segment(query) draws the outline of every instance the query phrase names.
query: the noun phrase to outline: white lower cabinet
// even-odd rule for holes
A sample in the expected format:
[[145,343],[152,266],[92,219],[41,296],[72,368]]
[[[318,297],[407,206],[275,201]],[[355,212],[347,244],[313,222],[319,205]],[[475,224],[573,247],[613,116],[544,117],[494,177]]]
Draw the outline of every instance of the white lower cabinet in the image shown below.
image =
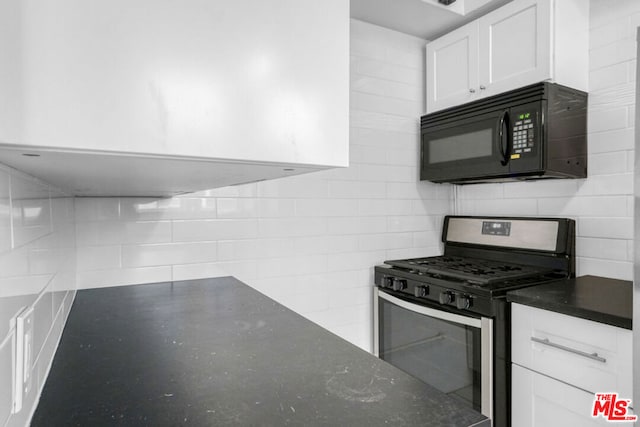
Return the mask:
[[604,417],[592,418],[593,405],[596,393],[617,393],[620,399],[632,399],[632,332],[626,329],[549,311],[512,303],[512,423],[514,427],[538,426],[543,427],[608,425]]
[[562,427],[577,426],[584,427],[608,425],[604,418],[592,418],[591,413],[593,406],[594,394],[588,392],[514,364],[512,368],[512,427]]

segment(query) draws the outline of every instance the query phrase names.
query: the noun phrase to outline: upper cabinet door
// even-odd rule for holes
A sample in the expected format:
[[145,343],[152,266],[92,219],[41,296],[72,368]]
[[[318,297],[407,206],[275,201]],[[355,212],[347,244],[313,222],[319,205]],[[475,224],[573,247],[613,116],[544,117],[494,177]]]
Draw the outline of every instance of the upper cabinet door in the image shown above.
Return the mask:
[[530,84],[553,78],[551,59],[552,55],[551,42],[551,0],[519,0],[510,3],[479,19],[479,43],[480,49],[479,84],[485,88],[482,95],[492,95]]
[[476,99],[479,91],[478,78],[478,33],[477,22],[473,22],[428,44],[426,48],[427,52],[427,111],[429,112],[468,102]]

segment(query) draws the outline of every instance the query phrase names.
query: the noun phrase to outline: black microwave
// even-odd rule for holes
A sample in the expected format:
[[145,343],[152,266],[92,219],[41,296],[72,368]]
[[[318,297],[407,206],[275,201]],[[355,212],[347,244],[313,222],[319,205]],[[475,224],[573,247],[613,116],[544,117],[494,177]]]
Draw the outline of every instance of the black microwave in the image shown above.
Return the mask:
[[584,92],[552,83],[544,82],[429,114],[421,117],[421,155],[420,180],[457,183],[496,182],[515,180],[553,178],[585,178],[587,174],[587,115],[588,95]]

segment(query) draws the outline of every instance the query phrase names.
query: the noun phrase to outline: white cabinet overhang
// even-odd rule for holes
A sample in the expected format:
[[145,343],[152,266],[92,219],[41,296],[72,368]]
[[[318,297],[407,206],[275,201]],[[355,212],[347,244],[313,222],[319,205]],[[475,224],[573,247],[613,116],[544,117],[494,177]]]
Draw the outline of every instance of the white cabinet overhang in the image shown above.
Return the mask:
[[168,195],[348,165],[349,3],[343,0],[204,1],[140,0],[81,1],[9,0],[0,4],[0,161],[38,177],[78,195]]

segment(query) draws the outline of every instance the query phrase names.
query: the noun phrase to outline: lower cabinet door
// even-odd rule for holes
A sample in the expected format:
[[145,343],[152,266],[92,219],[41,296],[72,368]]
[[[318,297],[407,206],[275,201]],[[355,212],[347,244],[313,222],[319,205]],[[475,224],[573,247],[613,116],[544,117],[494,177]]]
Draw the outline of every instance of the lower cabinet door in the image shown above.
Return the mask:
[[512,368],[512,427],[561,427],[576,426],[585,427],[611,425],[601,417],[595,418],[591,417],[595,395],[517,365],[513,363]]

